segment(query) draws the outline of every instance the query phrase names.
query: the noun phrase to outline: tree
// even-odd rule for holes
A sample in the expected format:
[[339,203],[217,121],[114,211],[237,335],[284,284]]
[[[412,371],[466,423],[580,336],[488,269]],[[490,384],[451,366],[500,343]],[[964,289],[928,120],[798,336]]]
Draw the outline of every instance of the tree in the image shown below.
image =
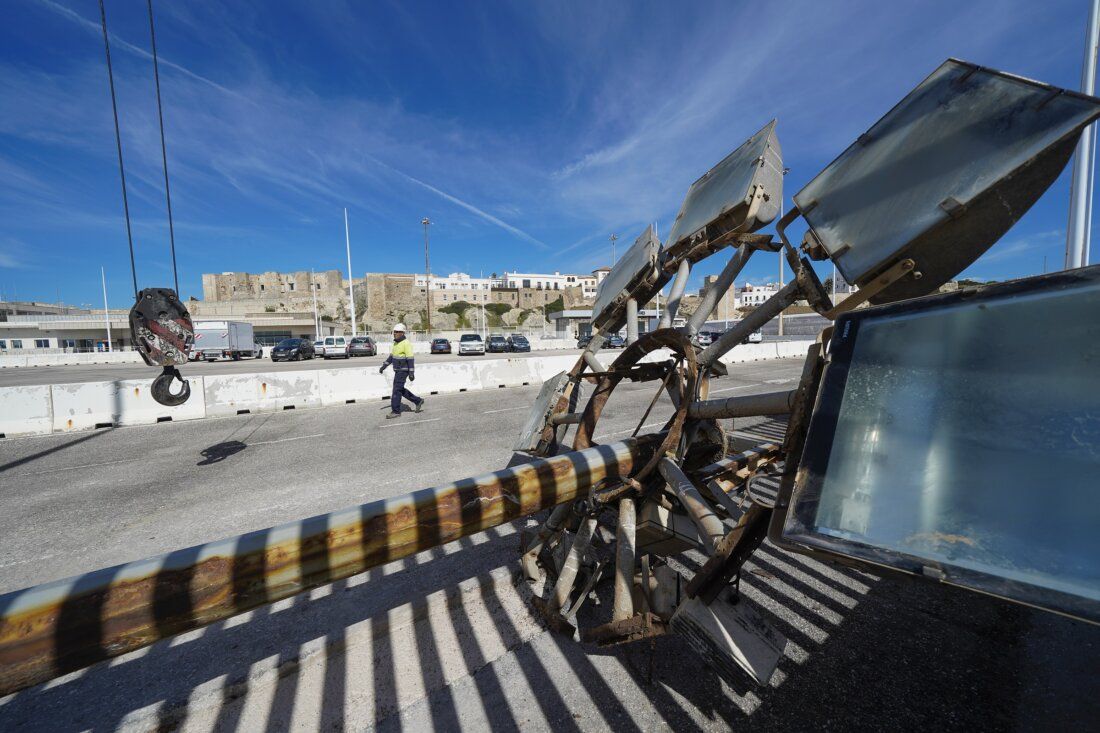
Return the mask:
[[466,312],[472,307],[471,303],[464,301],[456,301],[445,306],[438,308],[438,312],[457,315],[458,319],[457,326],[460,328],[468,328],[470,325],[466,318]]
[[559,312],[564,310],[564,304],[562,296],[558,296],[556,299],[546,304],[542,309],[544,316],[548,316],[549,313]]

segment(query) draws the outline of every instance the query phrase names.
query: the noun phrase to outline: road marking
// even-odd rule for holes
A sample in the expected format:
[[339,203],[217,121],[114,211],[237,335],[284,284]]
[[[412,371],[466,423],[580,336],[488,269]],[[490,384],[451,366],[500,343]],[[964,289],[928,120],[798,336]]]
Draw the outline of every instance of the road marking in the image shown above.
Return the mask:
[[112,461],[93,463],[75,466],[54,468],[20,474],[16,476],[33,476],[56,472],[69,471],[102,466],[113,465],[137,461],[142,459],[123,459]]
[[263,441],[248,443],[249,446],[263,445],[280,443],[305,439],[322,437],[326,434],[313,434],[311,435],[301,436],[267,441]]
[[[596,436],[592,440],[598,440],[620,434],[633,432],[634,428],[629,428],[623,430],[615,431]],[[663,426],[666,421],[658,421],[642,425],[639,429],[640,430],[652,427]]]
[[708,394],[714,394],[731,391],[761,386],[759,385],[743,385],[739,386],[725,388],[716,390],[710,390]]
[[386,425],[382,425],[378,427],[382,428],[388,428],[395,427],[403,425],[407,425],[418,424],[437,421],[441,420],[441,418],[432,418],[430,419],[413,420],[408,422],[402,423],[397,423]]
[[506,408],[494,410],[486,411],[481,414],[491,414],[519,410],[529,409],[529,406],[522,406],[520,407]]

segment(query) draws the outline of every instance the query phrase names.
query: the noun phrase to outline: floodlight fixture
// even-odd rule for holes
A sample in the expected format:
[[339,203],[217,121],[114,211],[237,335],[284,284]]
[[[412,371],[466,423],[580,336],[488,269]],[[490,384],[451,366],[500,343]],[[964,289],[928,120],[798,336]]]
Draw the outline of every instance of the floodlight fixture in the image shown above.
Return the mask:
[[781,491],[771,536],[789,549],[885,567],[1100,623],[1100,394],[1100,265],[855,311],[838,318],[797,472],[785,497]]
[[929,294],[961,272],[990,247],[1033,205],[1063,170],[1083,129],[1100,115],[1100,99],[950,58],[929,76],[793,197],[794,203],[809,226],[806,247],[833,261],[847,282],[863,287],[899,261],[912,259],[915,275],[901,279],[872,296],[871,303],[882,303]]
[[627,302],[632,299],[645,303],[665,282],[658,268],[661,245],[654,226],[650,224],[636,239],[630,248],[615,264],[611,271],[599,285],[593,311],[592,326],[604,333],[616,332],[626,321]]

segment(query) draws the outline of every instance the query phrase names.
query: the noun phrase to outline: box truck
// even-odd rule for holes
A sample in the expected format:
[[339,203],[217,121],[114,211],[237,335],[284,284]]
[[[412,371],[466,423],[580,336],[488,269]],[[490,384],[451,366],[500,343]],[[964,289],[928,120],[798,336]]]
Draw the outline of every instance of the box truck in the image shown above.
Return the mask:
[[262,358],[262,347],[254,343],[254,333],[252,324],[238,321],[195,321],[195,339],[191,359],[196,360],[214,361],[220,358],[237,360],[251,357]]

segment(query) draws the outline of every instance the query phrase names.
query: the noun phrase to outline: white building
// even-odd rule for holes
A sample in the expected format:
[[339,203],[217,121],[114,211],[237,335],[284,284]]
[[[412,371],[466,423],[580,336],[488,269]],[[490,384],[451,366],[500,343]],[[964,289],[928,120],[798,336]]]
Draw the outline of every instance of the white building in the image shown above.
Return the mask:
[[738,293],[737,302],[737,307],[754,307],[759,306],[778,293],[779,289],[777,285],[771,283],[761,286],[747,285]]
[[[474,278],[464,272],[451,273],[445,277],[437,275],[430,275],[430,289],[437,290],[490,291],[494,284],[492,278]],[[415,287],[421,288],[425,287],[426,276],[422,273],[414,276]]]
[[532,288],[548,290],[563,290],[569,287],[576,287],[578,275],[564,275],[557,271],[552,274],[545,274],[510,272],[505,271],[504,276],[505,287],[512,288]]

